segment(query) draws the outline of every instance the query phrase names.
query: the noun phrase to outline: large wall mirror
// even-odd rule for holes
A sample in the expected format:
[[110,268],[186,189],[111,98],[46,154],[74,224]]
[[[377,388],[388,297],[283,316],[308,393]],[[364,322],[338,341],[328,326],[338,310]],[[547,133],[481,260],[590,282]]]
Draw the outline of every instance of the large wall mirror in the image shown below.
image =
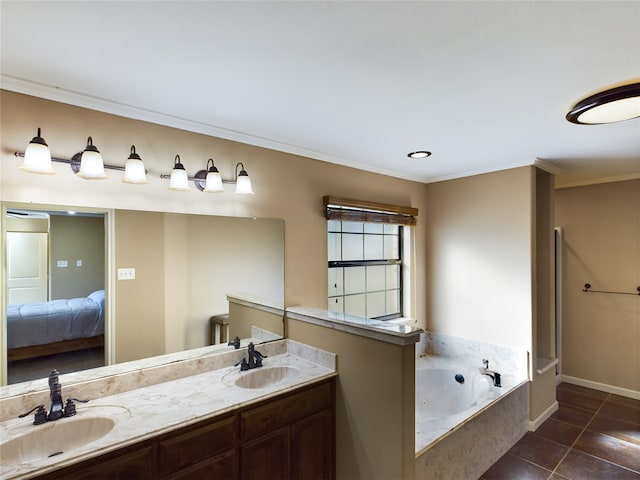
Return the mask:
[[[205,346],[211,343],[210,316],[229,313],[228,294],[263,299],[272,304],[284,305],[284,220],[140,211],[77,208],[72,214],[69,207],[7,203],[2,205],[3,267],[3,324],[2,359],[7,368],[7,383],[14,384],[33,378],[42,378],[53,368],[60,368],[66,372],[157,356]],[[269,328],[277,336],[283,336],[282,324]],[[60,365],[64,354],[70,360]]]

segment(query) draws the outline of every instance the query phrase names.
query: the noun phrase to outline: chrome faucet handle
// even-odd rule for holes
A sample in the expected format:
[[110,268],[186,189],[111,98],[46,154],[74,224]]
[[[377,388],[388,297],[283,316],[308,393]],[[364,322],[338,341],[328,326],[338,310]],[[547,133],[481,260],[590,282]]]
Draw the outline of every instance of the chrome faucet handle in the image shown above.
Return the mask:
[[482,363],[484,364],[485,369],[488,369],[489,367],[489,360],[485,359],[482,359]]

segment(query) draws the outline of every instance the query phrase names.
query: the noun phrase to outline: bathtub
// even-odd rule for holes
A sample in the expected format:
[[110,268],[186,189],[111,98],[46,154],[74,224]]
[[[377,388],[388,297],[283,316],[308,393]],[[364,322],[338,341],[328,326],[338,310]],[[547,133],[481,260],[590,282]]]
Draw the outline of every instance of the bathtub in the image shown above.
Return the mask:
[[425,355],[417,358],[415,390],[416,454],[419,454],[431,445],[458,428],[496,402],[512,388],[504,379],[509,375],[503,375],[503,387],[495,387],[491,378],[480,373],[481,366],[466,365],[454,359]]

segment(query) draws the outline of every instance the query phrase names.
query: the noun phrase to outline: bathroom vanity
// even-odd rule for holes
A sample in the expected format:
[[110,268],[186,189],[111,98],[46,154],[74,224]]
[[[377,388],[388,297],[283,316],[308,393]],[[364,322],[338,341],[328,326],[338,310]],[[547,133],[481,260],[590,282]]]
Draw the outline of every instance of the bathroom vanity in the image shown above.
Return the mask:
[[[93,399],[90,403],[78,405],[78,415],[42,425],[32,425],[33,417],[3,421],[1,425],[2,442],[0,450],[3,459],[0,475],[3,479],[33,478],[50,479],[188,479],[314,478],[335,479],[335,356],[289,340],[280,340],[259,346],[265,355],[264,366],[243,373],[234,364],[248,352],[242,349],[186,361],[192,363],[212,362],[223,367]],[[87,443],[65,448],[63,440],[77,435],[89,435]],[[20,445],[13,446],[10,442],[19,442],[26,437],[31,452],[22,452]],[[49,450],[39,447],[38,438],[51,439]],[[156,368],[172,369],[194,367],[178,363]],[[56,429],[64,435],[56,442]],[[107,433],[97,432],[104,427]]]
[[221,415],[68,467],[36,478],[56,480],[98,479],[175,479],[179,478],[202,479],[305,478],[334,479],[334,412],[335,384],[333,378],[313,385],[290,392],[228,414]]

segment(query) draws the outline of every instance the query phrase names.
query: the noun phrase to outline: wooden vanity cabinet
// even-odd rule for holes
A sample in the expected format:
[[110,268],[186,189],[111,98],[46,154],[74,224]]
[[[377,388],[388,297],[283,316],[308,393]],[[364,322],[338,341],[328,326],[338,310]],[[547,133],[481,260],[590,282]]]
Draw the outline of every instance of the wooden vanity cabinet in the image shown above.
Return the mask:
[[198,423],[181,428],[152,439],[37,477],[48,480],[130,480],[161,479],[220,480],[283,479],[299,480],[315,479],[330,480],[335,478],[335,379],[332,378]]
[[240,424],[242,443],[240,455],[241,459],[241,479],[279,478],[284,479],[335,479],[335,381],[329,381],[267,401],[240,412]]

